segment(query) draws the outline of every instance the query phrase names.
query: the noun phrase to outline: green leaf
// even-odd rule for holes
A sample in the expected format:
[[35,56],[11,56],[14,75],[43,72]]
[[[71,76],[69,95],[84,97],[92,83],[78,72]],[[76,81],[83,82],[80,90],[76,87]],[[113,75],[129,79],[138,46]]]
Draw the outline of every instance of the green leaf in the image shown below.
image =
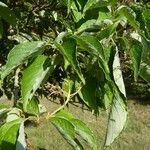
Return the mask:
[[17,119],[17,120],[12,121],[4,124],[4,125],[0,127],[0,134],[1,132],[0,137],[0,149],[3,150],[13,150],[15,149],[15,145],[18,135],[19,128],[21,123],[21,119]]
[[77,41],[81,48],[82,48],[92,54],[98,58],[99,64],[100,66],[103,70],[106,76],[106,77],[110,78],[108,77],[109,75],[109,70],[107,62],[105,56],[103,48],[101,44],[97,38],[93,36],[89,35],[85,35],[87,36],[82,36],[78,38],[79,37],[75,37]]
[[9,54],[8,53],[7,61],[6,65],[2,68],[5,68],[2,70],[1,77],[2,81],[10,72],[11,74],[11,71],[21,64],[23,63],[21,62],[23,62],[37,53],[42,51],[43,49],[43,44],[45,44],[41,41],[34,41],[32,42],[28,42],[22,43],[16,46],[11,50]]
[[87,31],[85,32],[91,31],[95,31],[100,30],[101,21],[100,23],[98,20],[92,19],[90,20],[85,21],[87,22],[81,23],[83,24],[79,27],[78,28],[76,32],[75,31],[75,35],[81,34],[82,32]]
[[42,82],[48,73],[50,73],[54,70],[54,66],[53,62],[51,62],[49,58],[43,55],[39,55],[28,68],[24,70],[22,79],[21,84],[21,92],[23,103],[24,112],[25,111],[27,111],[27,107],[28,103],[32,98],[35,92],[39,87]]
[[132,40],[129,53],[130,55],[130,59],[132,60],[134,71],[134,78],[136,82],[138,77],[140,66],[142,54],[143,50],[142,52],[143,47],[141,43],[142,42],[140,42],[136,40]]
[[50,123],[51,121],[62,135],[74,148],[74,149],[79,150],[81,149],[80,145],[78,145],[77,141],[76,143],[75,134],[75,128],[72,124],[72,123],[67,120],[63,118],[55,117],[51,117],[50,119]]
[[116,48],[116,52],[114,57],[113,66],[113,75],[115,83],[122,94],[126,97],[125,85],[124,84],[122,73],[120,62],[119,53],[117,46]]
[[120,63],[118,51],[117,46],[116,48],[116,53],[114,58],[113,67],[113,73],[115,84],[111,83],[112,88],[114,92],[114,98],[112,103],[111,110],[109,116],[107,132],[106,138],[105,145],[108,146],[117,138],[123,129],[125,125],[127,118],[127,111],[126,100],[125,96],[126,96],[124,83],[123,80],[122,73],[120,67]]
[[15,25],[16,23],[16,17],[12,10],[9,9],[7,5],[1,2],[0,3],[0,17],[1,17],[10,24]]
[[97,34],[97,38],[100,40],[107,38],[108,38],[114,34],[118,25],[119,22],[116,22],[112,24],[107,26],[107,27],[103,29],[99,32]]
[[122,19],[126,18],[131,26],[133,27],[137,30],[139,30],[139,24],[136,20],[136,15],[134,11],[129,7],[123,5],[119,7],[116,13],[119,17],[118,16],[119,20]]
[[143,12],[143,14],[146,26],[147,32],[147,33],[149,36],[150,39],[150,10],[149,9],[145,9]]
[[76,119],[72,119],[70,120],[75,127],[75,129],[77,133],[78,134],[85,140],[88,142],[92,149],[93,147],[93,150],[97,150],[97,147],[95,138],[92,132],[87,126],[87,125],[80,120]]
[[97,84],[97,80],[94,78],[90,76],[91,77],[87,77],[86,80],[86,82],[84,86],[83,86],[79,92],[79,95],[80,97],[86,105],[95,110],[98,111],[98,107],[96,94]]
[[146,64],[147,63],[142,62],[140,67],[140,71],[139,75],[147,82],[150,84],[150,65]]
[[123,95],[122,97],[116,89],[116,92],[114,94],[114,99],[112,104],[111,111],[109,117],[107,131],[106,139],[105,144],[105,146],[108,146],[113,143],[113,142],[118,136],[123,129],[125,125],[127,118],[127,111],[126,107],[125,100],[123,97]]
[[93,147],[93,150],[96,150],[97,149],[96,142],[95,138],[92,132],[87,126],[85,123],[80,120],[75,118],[72,114],[63,110],[59,111],[56,115],[55,113],[55,117],[62,118],[66,119],[67,120],[71,123],[72,123],[75,128],[75,133],[79,135],[81,137],[88,142],[92,149]]
[[67,60],[76,72],[83,83],[85,83],[85,80],[81,72],[76,56],[76,41],[72,38],[66,38],[63,40],[63,44],[61,45],[57,42],[55,40],[55,44],[56,46],[60,51],[63,55],[66,60],[67,58]]
[[29,99],[27,106],[27,113],[30,114],[35,115],[39,115],[39,101],[36,97],[32,97],[32,99]]
[[86,35],[84,36],[80,36],[79,38],[81,41],[78,40],[78,43],[83,47],[85,47],[85,50],[88,46],[89,52],[92,48],[91,54],[92,53],[95,55],[100,57],[102,61],[103,60],[104,62],[105,57],[102,45],[101,44],[96,37],[90,35]]

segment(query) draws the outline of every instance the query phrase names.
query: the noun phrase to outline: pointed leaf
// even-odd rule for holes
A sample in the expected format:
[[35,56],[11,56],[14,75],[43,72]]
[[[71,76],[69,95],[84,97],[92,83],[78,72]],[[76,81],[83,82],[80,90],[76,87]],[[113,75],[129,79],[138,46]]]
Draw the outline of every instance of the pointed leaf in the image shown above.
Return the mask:
[[92,150],[97,150],[97,147],[95,138],[92,132],[87,126],[87,125],[80,120],[76,119],[72,119],[70,120],[75,127],[76,132],[85,140],[88,142],[91,147],[92,148],[94,149]]
[[114,99],[112,105],[111,111],[109,117],[107,132],[105,144],[105,146],[108,146],[113,143],[114,140],[116,139],[123,129],[125,125],[127,118],[127,112],[125,102],[124,104],[125,99],[116,91],[114,95]]
[[31,100],[35,92],[39,87],[42,82],[48,73],[51,73],[54,69],[53,61],[51,65],[51,63],[48,57],[47,57],[43,55],[39,55],[29,67],[25,70],[24,70],[22,79],[21,84],[21,93],[23,101],[23,105],[24,111],[28,111],[27,110],[28,101]]
[[55,117],[51,117],[50,119],[50,123],[51,121],[62,135],[74,148],[74,149],[79,150],[81,149],[77,142],[76,143],[75,134],[75,129],[71,122],[70,122],[67,120],[63,118]]
[[3,68],[4,68],[2,71],[1,78],[2,80],[15,68],[30,57],[43,50],[43,44],[45,44],[41,41],[35,41],[31,42],[28,42],[22,43],[16,46],[12,49],[8,55],[7,59],[7,63],[6,64]]
[[[114,91],[114,98],[112,103],[111,110],[109,116],[107,132],[106,138],[105,145],[108,146],[117,138],[123,129],[125,125],[127,118],[127,107],[125,101],[126,100],[125,95],[126,97],[124,82],[123,83],[122,73],[120,68],[120,64],[118,50],[116,46],[116,54],[114,59],[113,68],[114,69],[113,72],[114,80],[116,84],[112,84],[112,88]],[[117,88],[116,86],[117,84]]]
[[56,114],[55,117],[62,118],[63,118],[71,122],[75,128],[75,132],[81,137],[88,142],[92,149],[93,147],[93,150],[96,150],[97,149],[96,142],[95,138],[92,132],[86,124],[80,120],[75,118],[72,114],[63,110],[62,110]]
[[8,150],[13,150],[15,149],[15,145],[18,135],[19,128],[21,123],[21,119],[17,119],[17,120],[12,121],[4,124],[4,125],[0,127],[0,134],[1,132],[0,137],[0,149],[3,150],[7,149]]
[[66,60],[67,58],[67,60],[76,72],[83,83],[85,83],[85,81],[80,69],[76,56],[76,41],[72,38],[67,38],[65,39],[64,40],[62,45],[61,45],[57,42],[55,42],[55,44],[59,50],[60,50],[63,55]]

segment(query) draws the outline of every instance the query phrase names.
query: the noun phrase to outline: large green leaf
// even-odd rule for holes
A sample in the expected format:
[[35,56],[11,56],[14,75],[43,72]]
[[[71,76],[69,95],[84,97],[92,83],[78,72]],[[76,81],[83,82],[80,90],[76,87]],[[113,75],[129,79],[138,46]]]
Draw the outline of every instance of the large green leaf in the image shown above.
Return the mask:
[[113,72],[114,80],[115,84],[111,83],[112,88],[114,92],[114,98],[112,103],[111,110],[109,116],[107,132],[105,144],[107,146],[109,146],[118,136],[120,134],[124,127],[127,119],[127,111],[126,100],[125,96],[126,96],[125,88],[124,84],[121,70],[120,65],[118,50],[116,46],[116,53],[114,58],[113,67]]
[[88,142],[92,149],[93,147],[93,150],[96,150],[97,149],[96,142],[95,138],[92,132],[86,124],[80,120],[75,118],[73,115],[68,112],[67,112],[63,110],[62,110],[56,114],[55,117],[62,118],[66,119],[67,120],[71,123],[72,123],[75,128],[75,132],[81,137]]
[[76,138],[75,137],[75,128],[72,123],[67,120],[68,119],[57,117],[51,117],[50,119],[50,123],[51,121],[62,135],[74,148],[74,149],[79,150],[83,149],[82,148],[80,144],[78,143]]
[[118,136],[120,134],[124,127],[127,119],[127,111],[125,103],[124,104],[125,99],[123,98],[122,97],[116,89],[116,92],[114,94],[114,99],[112,104],[110,113],[109,118],[108,124],[107,133],[105,144],[105,146],[108,146],[113,143],[113,142]]
[[0,127],[0,150],[15,150],[15,145],[18,135],[19,128],[21,123],[21,119],[17,119],[17,120],[12,121],[4,124],[4,125]]
[[145,21],[147,32],[147,33],[150,39],[150,10],[149,9],[145,9],[143,12],[143,14]]
[[85,81],[80,69],[76,56],[76,41],[72,38],[66,38],[63,40],[63,44],[62,45],[58,42],[56,40],[55,44],[60,51],[63,55],[64,57],[70,64],[76,72],[83,83],[85,83]]
[[18,66],[24,61],[30,57],[43,50],[43,46],[44,42],[40,41],[35,41],[31,42],[28,42],[22,43],[16,46],[12,49],[8,55],[6,64],[3,68],[5,69],[2,70],[1,77],[2,80],[15,68]]
[[54,66],[53,62],[51,62],[49,58],[43,55],[39,55],[28,68],[24,70],[22,79],[21,84],[21,93],[23,101],[23,105],[24,111],[27,111],[27,107],[29,100],[30,102],[35,92],[39,87],[42,82],[48,73],[50,73],[54,70]]
[[80,120],[76,119],[72,119],[70,120],[75,127],[75,129],[77,133],[78,134],[85,140],[88,142],[92,149],[93,147],[93,150],[97,150],[97,147],[95,138],[92,132],[87,126],[87,125]]
[[7,5],[1,2],[0,3],[0,17],[1,17],[5,20],[10,24],[15,25],[16,23],[16,17],[12,10],[9,9]]

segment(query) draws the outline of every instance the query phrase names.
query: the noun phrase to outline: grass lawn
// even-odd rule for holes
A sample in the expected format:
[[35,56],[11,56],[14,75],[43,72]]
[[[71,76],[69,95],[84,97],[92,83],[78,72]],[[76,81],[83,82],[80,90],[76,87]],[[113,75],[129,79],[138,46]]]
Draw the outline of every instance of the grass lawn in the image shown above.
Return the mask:
[[[137,101],[129,100],[128,102],[129,112],[128,121],[126,127],[118,139],[113,143],[111,147],[107,148],[109,150],[150,150],[150,105],[143,105],[138,103]],[[29,145],[28,150],[72,150],[72,148],[63,138],[58,132],[55,128],[54,126],[47,122],[43,122],[36,126],[30,125],[27,126],[26,131],[28,139],[28,143]],[[96,120],[96,117],[91,114],[91,112],[85,109],[81,109],[80,105],[75,106],[71,104],[69,104],[68,110],[73,113],[76,117],[87,123],[88,125],[93,131],[96,136],[98,147],[101,150],[104,143],[105,137],[105,133],[107,126],[107,113],[105,112],[101,112],[99,117]],[[47,109],[52,111],[59,107],[60,105],[48,101],[44,99],[43,98],[43,102],[47,107]],[[90,149],[88,145],[83,141],[83,143],[85,143],[85,150],[90,150]],[[0,102],[5,102],[4,100],[0,100]]]
[[[150,150],[150,105],[142,105],[138,103],[135,101],[130,100],[128,103],[129,107],[129,114],[128,121],[126,127],[120,136],[111,147],[107,148],[109,149],[116,150]],[[31,147],[28,149],[33,150],[39,149],[54,150],[72,150],[72,147],[67,143],[53,126],[47,122],[36,127],[29,126],[26,130],[26,131],[28,135],[28,141],[30,141]],[[71,112],[77,117],[88,124],[88,125],[93,131],[96,136],[98,147],[98,149],[102,149],[102,147],[104,143],[105,137],[105,133],[107,126],[107,113],[105,112],[101,112],[100,116],[96,119],[96,117],[91,114],[92,113],[87,110],[82,110],[80,106],[76,107],[76,106],[70,104],[68,108],[67,109]],[[43,103],[45,103],[49,110],[53,110],[58,107],[60,106],[54,103],[50,103],[43,99]],[[90,150],[89,146],[85,145],[86,149],[86,150]]]

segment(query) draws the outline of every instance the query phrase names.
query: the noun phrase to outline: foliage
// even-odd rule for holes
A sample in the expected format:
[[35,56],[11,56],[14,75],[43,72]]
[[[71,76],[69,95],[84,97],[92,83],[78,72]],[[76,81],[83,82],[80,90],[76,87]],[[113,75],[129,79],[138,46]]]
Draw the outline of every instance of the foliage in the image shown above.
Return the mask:
[[[2,91],[5,93],[7,89],[8,80],[11,79],[13,88],[14,102],[12,107],[0,106],[0,118],[3,122],[0,125],[1,136],[0,134],[0,149],[4,149],[6,142],[10,149],[20,149],[17,147],[21,145],[21,149],[26,149],[24,129],[24,122],[37,118],[43,117],[55,126],[65,139],[71,144],[74,149],[84,149],[84,145],[79,141],[79,136],[88,142],[91,148],[95,150],[97,149],[95,137],[92,132],[86,124],[76,118],[71,114],[62,110],[66,105],[77,97],[84,104],[98,117],[100,109],[105,109],[109,111],[108,124],[106,136],[105,146],[109,146],[119,135],[126,123],[127,119],[127,111],[126,94],[122,74],[119,54],[124,54],[124,57],[129,56],[129,66],[134,73],[134,78],[136,82],[140,75],[149,85],[150,64],[149,60],[150,52],[149,48],[150,42],[150,22],[149,18],[150,14],[149,7],[149,3],[144,3],[140,2],[127,4],[123,2],[118,2],[115,0],[100,1],[94,0],[69,0],[64,1],[60,0],[24,1],[10,1],[4,0],[0,2],[0,29],[1,57],[0,82]],[[36,90],[43,87],[48,83],[58,84],[60,88],[59,90],[63,102],[61,106],[52,113],[45,109],[39,102],[39,95]]]

